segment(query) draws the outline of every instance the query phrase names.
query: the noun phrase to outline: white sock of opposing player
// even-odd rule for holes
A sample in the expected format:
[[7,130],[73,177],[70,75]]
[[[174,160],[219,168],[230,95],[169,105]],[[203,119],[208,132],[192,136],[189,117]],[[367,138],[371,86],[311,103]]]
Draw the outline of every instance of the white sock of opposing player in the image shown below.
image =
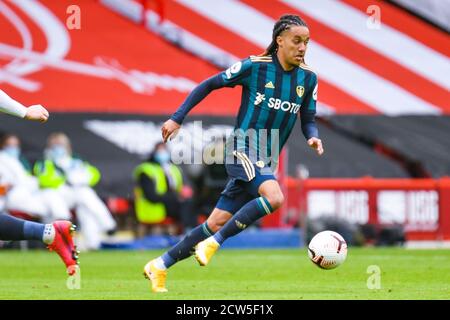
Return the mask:
[[55,236],[55,229],[53,225],[51,224],[46,224],[44,230],[42,239],[45,244],[49,244],[53,243]]

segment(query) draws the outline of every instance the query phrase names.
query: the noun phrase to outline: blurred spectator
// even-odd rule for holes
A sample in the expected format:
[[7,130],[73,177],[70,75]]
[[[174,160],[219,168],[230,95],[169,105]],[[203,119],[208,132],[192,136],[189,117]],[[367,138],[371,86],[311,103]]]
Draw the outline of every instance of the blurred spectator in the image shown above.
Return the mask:
[[52,133],[48,138],[43,161],[37,163],[34,167],[34,171],[39,180],[40,187],[57,190],[65,201],[67,207],[75,211],[83,241],[78,243],[80,250],[94,250],[100,248],[102,235],[104,233],[110,234],[114,232],[116,227],[116,223],[108,209],[92,188],[99,182],[101,176],[99,170],[87,162],[73,155],[70,140],[64,133]]
[[190,195],[185,193],[186,189],[183,184],[183,177],[180,168],[172,163],[170,159],[170,153],[165,144],[161,142],[156,145],[153,151],[147,160],[135,168],[134,173],[134,179],[136,184],[135,193],[135,209],[138,221],[144,226],[157,224],[164,221],[166,217],[170,217],[178,221],[182,226],[185,232],[196,226],[197,222],[196,217],[192,211],[192,201],[189,199]]
[[226,137],[222,137],[213,141],[205,146],[203,153],[205,162],[200,171],[191,177],[194,184],[194,207],[197,212],[207,215],[213,210],[221,193],[226,185],[228,179],[228,175],[225,168],[224,160]]
[[31,175],[31,167],[29,163],[21,154],[21,144],[19,138],[13,134],[4,134],[0,139],[0,173],[2,184],[8,186],[8,191],[5,198],[4,206],[7,211],[16,211],[27,214],[40,220],[44,223],[48,223],[55,220],[62,219],[67,220],[71,218],[70,213],[65,207],[63,199],[57,193],[52,190],[40,190],[38,181],[35,177]]

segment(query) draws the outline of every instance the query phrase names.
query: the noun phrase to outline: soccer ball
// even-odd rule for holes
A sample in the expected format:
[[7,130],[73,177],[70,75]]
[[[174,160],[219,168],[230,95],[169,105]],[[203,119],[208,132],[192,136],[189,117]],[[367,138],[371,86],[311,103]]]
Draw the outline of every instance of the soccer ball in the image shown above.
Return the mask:
[[311,261],[319,267],[323,269],[333,269],[337,267],[342,264],[345,260],[347,255],[347,246],[346,242],[343,237],[339,234],[335,232],[331,231],[324,231],[315,235],[310,242],[308,248],[308,254]]

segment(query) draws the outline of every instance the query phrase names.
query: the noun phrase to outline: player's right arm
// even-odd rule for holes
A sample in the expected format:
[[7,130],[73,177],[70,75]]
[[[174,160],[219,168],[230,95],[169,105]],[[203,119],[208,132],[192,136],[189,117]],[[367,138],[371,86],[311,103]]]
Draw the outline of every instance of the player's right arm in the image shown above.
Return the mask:
[[48,120],[49,114],[47,110],[43,106],[39,105],[33,105],[27,108],[17,101],[8,96],[4,91],[0,90],[0,111],[17,117],[24,118],[28,120],[32,120],[36,121],[45,122]]
[[319,156],[323,154],[324,150],[318,131],[315,121],[316,108],[317,98],[318,82],[317,75],[313,73],[310,89],[304,101],[300,110],[300,114],[302,131],[304,135],[307,140],[307,144],[316,151]]
[[202,101],[202,100],[214,90],[224,87],[233,87],[237,85],[246,85],[248,79],[251,73],[251,59],[245,59],[234,64],[226,70],[220,73],[215,75],[199,84],[189,95],[183,103],[173,115],[170,119],[165,122],[162,127],[162,133],[163,141],[166,142],[170,135],[179,129],[184,119],[192,108]]

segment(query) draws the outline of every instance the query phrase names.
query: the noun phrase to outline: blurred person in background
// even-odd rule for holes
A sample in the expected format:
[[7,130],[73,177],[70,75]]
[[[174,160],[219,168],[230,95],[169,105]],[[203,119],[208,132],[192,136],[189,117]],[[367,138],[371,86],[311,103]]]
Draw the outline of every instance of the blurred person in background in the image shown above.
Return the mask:
[[70,220],[71,216],[69,211],[61,197],[51,189],[43,190],[39,189],[39,183],[36,177],[32,176],[30,163],[21,155],[21,144],[19,139],[16,135],[7,133],[0,137],[0,174],[4,183],[10,187],[5,197],[5,209],[8,211],[17,211],[25,213],[40,220],[45,223],[59,219]]
[[135,168],[134,173],[134,179],[136,184],[135,193],[135,209],[138,221],[143,224],[156,224],[164,221],[166,217],[170,217],[178,221],[185,232],[196,226],[197,222],[196,217],[192,212],[192,203],[189,198],[189,192],[183,182],[183,177],[181,169],[170,161],[170,153],[165,144],[161,142],[156,144],[152,152],[147,160]]
[[[78,263],[78,254],[74,245],[72,235],[76,228],[70,221],[57,221],[47,224],[38,223],[13,217],[5,213],[3,208],[4,198],[10,188],[3,180],[3,175],[0,175],[0,240],[7,241],[35,240],[40,241],[47,245],[48,249],[57,253],[67,267],[67,271],[71,276],[76,272]],[[49,115],[48,111],[41,105],[34,105],[26,107],[17,101],[8,96],[4,91],[0,90],[0,112],[6,113],[23,119],[42,122],[47,122]]]
[[95,250],[100,248],[101,244],[101,240],[104,233],[111,234],[116,230],[116,223],[107,207],[101,199],[97,195],[93,188],[99,181],[101,176],[99,170],[87,162],[73,155],[70,139],[63,133],[57,132],[49,135],[44,153],[44,160],[36,163],[33,170],[38,179],[40,187],[44,189],[51,189],[56,190],[65,201],[65,207],[75,211],[77,219],[80,224],[80,228],[82,239],[79,239],[78,247],[82,250]]
[[201,170],[192,180],[195,186],[193,199],[195,212],[198,212],[204,215],[208,215],[214,208],[218,198],[226,185],[228,179],[228,175],[225,168],[225,149],[226,137],[218,137],[206,145],[203,150],[204,162],[201,166]]

